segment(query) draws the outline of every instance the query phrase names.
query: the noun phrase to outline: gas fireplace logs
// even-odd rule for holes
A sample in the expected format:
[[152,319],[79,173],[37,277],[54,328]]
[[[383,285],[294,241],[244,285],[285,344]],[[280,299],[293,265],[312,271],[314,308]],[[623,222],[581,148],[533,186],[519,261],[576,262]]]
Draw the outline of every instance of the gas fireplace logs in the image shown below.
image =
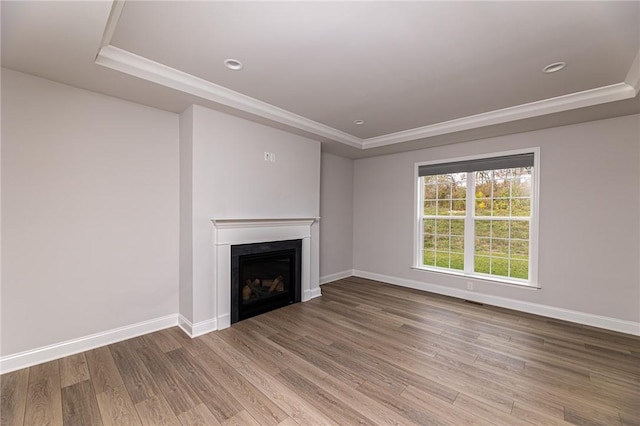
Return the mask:
[[242,290],[242,297],[244,301],[251,299],[252,297],[257,298],[267,297],[271,293],[284,291],[284,280],[282,276],[279,276],[272,280],[262,280],[257,278],[246,280],[246,283]]

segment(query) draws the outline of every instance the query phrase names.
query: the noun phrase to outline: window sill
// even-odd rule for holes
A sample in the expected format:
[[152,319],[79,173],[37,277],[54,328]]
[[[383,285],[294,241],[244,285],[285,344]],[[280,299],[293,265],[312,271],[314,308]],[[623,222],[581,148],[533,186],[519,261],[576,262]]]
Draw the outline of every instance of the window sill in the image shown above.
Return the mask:
[[511,280],[503,278],[497,278],[481,275],[469,274],[462,272],[458,272],[422,266],[412,266],[411,269],[420,271],[436,273],[445,275],[477,281],[481,281],[489,283],[532,290],[539,290],[541,287],[533,283]]

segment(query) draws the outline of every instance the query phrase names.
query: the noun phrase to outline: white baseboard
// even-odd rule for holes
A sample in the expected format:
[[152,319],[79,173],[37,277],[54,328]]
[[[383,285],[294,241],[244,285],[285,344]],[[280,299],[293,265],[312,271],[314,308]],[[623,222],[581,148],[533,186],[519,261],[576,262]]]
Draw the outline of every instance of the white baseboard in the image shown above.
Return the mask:
[[231,324],[231,318],[230,314],[223,314],[225,315],[220,315],[217,320],[217,330],[222,330],[226,328],[229,328]]
[[182,315],[179,315],[178,320],[178,325],[189,337],[194,338],[205,334],[218,329],[217,324],[216,318],[211,319],[203,321],[196,323],[192,323]]
[[310,290],[310,296],[308,300],[323,296],[322,295],[320,287],[313,289]]
[[190,337],[192,332],[193,324],[181,314],[179,314],[178,317],[178,327],[186,334]]
[[340,272],[323,276],[319,278],[319,284],[321,285],[341,279],[347,278],[355,274],[353,270],[346,270],[341,272]]
[[46,362],[82,352],[149,333],[178,325],[178,314],[174,314],[130,325],[51,345],[6,356],[0,358],[0,374],[6,373]]
[[[6,356],[0,358],[0,374],[6,373],[50,361],[142,335],[178,325],[186,334],[193,338],[224,327],[229,321],[228,315],[217,322],[215,318],[193,324],[181,315],[174,314],[55,344]],[[322,277],[321,282],[325,283],[354,275],[360,277],[439,294],[520,311],[629,334],[640,336],[640,323],[544,305],[511,299],[411,280],[358,270],[352,270]],[[305,301],[321,296],[321,288],[305,291]]]
[[306,302],[315,298],[321,296],[321,290],[318,286],[318,288],[307,290],[305,290],[302,296],[302,302]]
[[[175,326],[179,326],[189,337],[194,338],[213,331],[230,327],[230,315],[224,315],[220,317],[199,322],[193,323],[180,314],[173,314],[162,317],[74,339],[6,356],[0,358],[0,374],[6,373],[83,352],[89,350],[160,330]],[[320,288],[305,291],[305,301],[321,296]]]
[[640,323],[560,308],[496,296],[433,284],[358,270],[354,270],[352,275],[364,278],[448,296],[524,312],[586,325],[601,328],[618,332],[640,336]]

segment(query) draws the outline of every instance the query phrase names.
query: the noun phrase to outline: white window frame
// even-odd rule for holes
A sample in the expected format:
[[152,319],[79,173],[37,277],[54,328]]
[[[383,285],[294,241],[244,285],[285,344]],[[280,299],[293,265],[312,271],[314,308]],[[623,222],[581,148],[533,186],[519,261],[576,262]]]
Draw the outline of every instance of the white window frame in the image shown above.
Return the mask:
[[[540,288],[538,276],[539,203],[540,147],[529,148],[476,155],[414,163],[414,174],[415,205],[414,214],[414,250],[413,269],[435,272],[477,280],[513,285],[531,288]],[[475,233],[475,226],[474,207],[475,193],[470,197],[468,191],[466,200],[467,211],[465,216],[455,217],[465,219],[465,231],[464,235],[465,241],[465,271],[461,271],[444,268],[423,265],[423,225],[422,221],[424,205],[424,191],[418,171],[419,166],[458,162],[531,153],[535,156],[532,174],[530,231],[529,240],[529,279],[527,280],[473,272],[473,264]],[[467,192],[475,183],[473,179],[467,182]],[[489,218],[483,216],[478,219]]]

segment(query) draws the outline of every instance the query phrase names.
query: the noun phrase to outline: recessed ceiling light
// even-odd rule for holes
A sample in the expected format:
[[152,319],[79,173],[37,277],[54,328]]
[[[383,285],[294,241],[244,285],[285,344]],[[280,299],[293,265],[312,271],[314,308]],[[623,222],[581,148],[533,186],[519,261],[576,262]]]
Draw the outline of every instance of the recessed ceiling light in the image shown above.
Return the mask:
[[566,62],[558,62],[547,65],[541,70],[546,73],[551,73],[559,71],[566,67]]
[[225,66],[229,69],[234,71],[238,71],[242,69],[243,68],[243,64],[239,61],[235,59],[226,59],[224,62]]
[[354,123],[357,125],[362,125],[366,122],[364,120],[358,119],[359,120],[354,120]]

